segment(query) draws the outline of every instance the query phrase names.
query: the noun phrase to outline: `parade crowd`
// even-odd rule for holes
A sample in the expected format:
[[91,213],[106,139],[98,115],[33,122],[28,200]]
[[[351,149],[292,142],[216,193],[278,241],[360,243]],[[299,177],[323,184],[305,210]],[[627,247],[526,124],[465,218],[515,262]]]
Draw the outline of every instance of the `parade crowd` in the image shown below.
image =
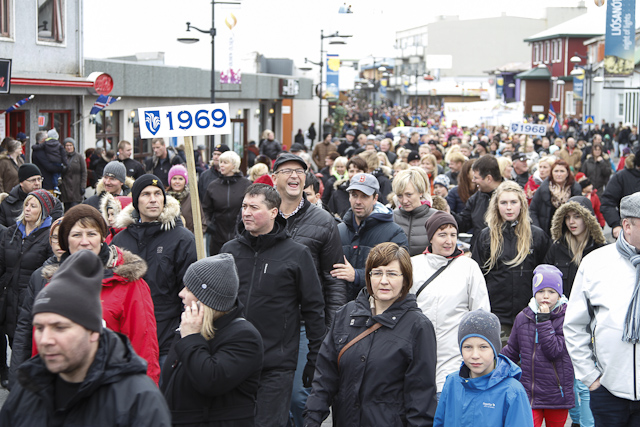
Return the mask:
[[[216,145],[207,165],[204,149],[194,151],[199,182],[189,182],[184,147],[171,147],[161,137],[152,141],[153,155],[143,162],[132,159],[132,144],[121,140],[115,152],[99,148],[78,154],[73,138],[60,141],[55,129],[35,134],[30,164],[23,157],[24,134],[2,140],[0,151],[0,324],[0,380],[10,393],[0,412],[0,426],[320,426],[329,415],[337,426],[564,426],[569,416],[573,426],[640,426],[640,361],[635,352],[640,339],[640,156],[636,125],[603,123],[587,129],[571,118],[542,137],[512,133],[504,126],[461,126],[428,109],[347,105],[346,117],[298,132],[291,147],[283,146],[269,129],[248,146],[248,172],[241,173],[241,157],[224,144]],[[190,188],[197,186],[207,257],[198,260]]]

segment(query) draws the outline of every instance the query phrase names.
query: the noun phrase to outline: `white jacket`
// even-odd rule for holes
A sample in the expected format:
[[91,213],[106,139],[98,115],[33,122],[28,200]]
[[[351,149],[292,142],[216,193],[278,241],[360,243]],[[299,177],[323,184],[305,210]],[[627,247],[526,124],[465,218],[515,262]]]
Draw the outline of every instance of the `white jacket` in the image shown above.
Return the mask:
[[[484,277],[476,261],[466,256],[459,256],[435,279],[421,292],[417,299],[418,306],[433,324],[436,333],[437,347],[436,382],[438,392],[442,391],[447,375],[459,371],[462,361],[458,340],[458,327],[462,318],[467,312],[481,308],[490,312],[490,303]],[[429,253],[417,255],[411,258],[413,269],[413,285],[409,293],[415,294],[424,283],[439,269],[450,260],[441,256]]]
[[573,363],[576,377],[588,387],[597,379],[612,395],[629,400],[640,400],[640,354],[638,346],[622,341],[625,319],[635,286],[636,272],[630,262],[619,254],[614,243],[593,251],[582,260],[575,278],[565,317],[564,328],[565,342]]

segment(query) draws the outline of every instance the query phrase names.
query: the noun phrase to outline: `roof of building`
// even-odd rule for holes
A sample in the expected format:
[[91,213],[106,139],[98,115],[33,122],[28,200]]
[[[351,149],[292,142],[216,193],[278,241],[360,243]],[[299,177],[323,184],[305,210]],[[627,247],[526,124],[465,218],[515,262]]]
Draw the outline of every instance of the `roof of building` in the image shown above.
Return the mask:
[[602,7],[595,10],[591,9],[586,13],[575,18],[569,20],[524,39],[525,42],[532,42],[561,37],[586,38],[590,38],[604,34],[606,15],[606,7]]
[[549,80],[551,77],[551,73],[547,67],[543,66],[544,67],[535,67],[523,72],[516,75],[515,77],[516,79],[531,80]]

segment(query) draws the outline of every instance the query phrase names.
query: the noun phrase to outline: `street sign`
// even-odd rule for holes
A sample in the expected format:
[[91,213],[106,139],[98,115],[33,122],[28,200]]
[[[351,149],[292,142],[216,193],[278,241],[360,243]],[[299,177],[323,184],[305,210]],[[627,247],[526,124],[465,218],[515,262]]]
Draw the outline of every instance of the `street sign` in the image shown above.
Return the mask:
[[541,136],[545,136],[547,128],[546,124],[540,125],[524,123],[511,123],[510,129],[512,133],[519,134],[523,134]]
[[141,138],[192,136],[199,135],[231,134],[231,127],[229,117],[229,103],[218,103],[216,104],[205,104],[161,107],[139,108],[138,115],[145,124],[140,126]]
[[12,59],[0,59],[0,94],[6,94],[10,93],[10,85],[11,75]]
[[594,124],[594,116],[592,115],[590,115],[586,117],[585,123],[588,124]]

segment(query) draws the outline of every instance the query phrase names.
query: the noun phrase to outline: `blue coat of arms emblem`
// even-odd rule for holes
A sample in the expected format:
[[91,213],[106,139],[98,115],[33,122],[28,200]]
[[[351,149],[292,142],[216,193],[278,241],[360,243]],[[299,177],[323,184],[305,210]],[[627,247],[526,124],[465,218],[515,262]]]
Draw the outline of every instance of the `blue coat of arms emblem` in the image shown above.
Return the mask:
[[145,120],[146,126],[149,131],[152,135],[156,135],[156,134],[160,128],[161,122],[160,115],[158,110],[154,111],[145,111]]

